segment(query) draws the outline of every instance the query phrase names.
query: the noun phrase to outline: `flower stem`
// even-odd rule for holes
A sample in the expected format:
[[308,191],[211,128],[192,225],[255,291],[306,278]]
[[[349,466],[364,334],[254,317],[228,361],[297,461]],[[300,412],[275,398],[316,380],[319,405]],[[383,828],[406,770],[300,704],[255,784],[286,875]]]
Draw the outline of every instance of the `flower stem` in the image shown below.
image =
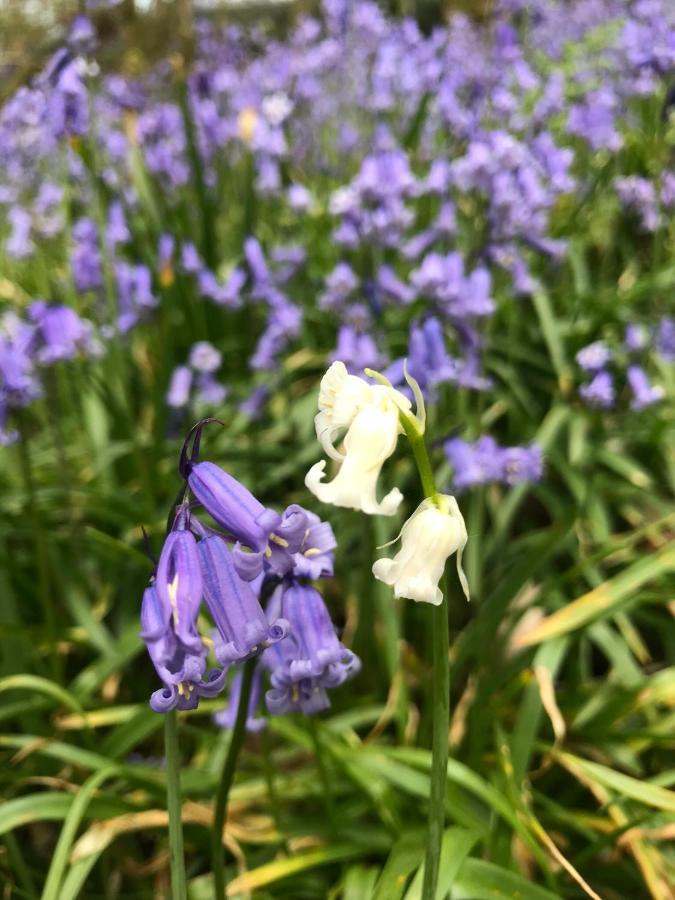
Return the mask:
[[[440,856],[445,820],[445,802],[447,778],[450,680],[449,661],[449,635],[447,585],[443,578],[443,598],[441,604],[432,609],[432,652],[433,672],[432,695],[432,758],[429,805],[422,900],[435,900],[439,870]],[[401,421],[411,446],[425,496],[435,501],[438,494],[423,434],[402,414]]]
[[241,688],[237,714],[215,801],[212,840],[212,864],[215,900],[222,900],[225,896],[225,877],[223,847],[222,843],[229,793],[234,777],[239,753],[245,737],[245,729],[254,671],[257,662],[256,658],[251,658],[244,663]]
[[165,715],[165,744],[167,787],[167,805],[169,817],[169,834],[172,900],[186,900],[187,895],[183,840],[178,741],[176,711],[172,710]]
[[445,822],[445,802],[447,778],[450,680],[449,663],[449,632],[447,594],[444,583],[443,602],[433,608],[432,618],[433,640],[433,680],[432,697],[433,711],[432,760],[427,837],[422,900],[434,900],[438,878],[441,846]]

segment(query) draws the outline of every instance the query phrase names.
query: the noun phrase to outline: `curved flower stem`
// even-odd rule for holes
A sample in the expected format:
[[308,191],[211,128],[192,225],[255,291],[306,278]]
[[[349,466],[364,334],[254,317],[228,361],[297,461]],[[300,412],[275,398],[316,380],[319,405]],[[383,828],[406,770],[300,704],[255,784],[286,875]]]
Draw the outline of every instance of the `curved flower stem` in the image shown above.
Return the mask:
[[167,789],[167,806],[169,818],[169,836],[172,900],[186,900],[187,895],[183,840],[179,758],[176,711],[172,710],[165,715],[165,746]]
[[222,900],[225,896],[225,879],[223,847],[222,843],[229,793],[234,777],[239,753],[245,737],[245,729],[254,671],[257,661],[255,657],[244,662],[240,695],[236,718],[215,801],[212,837],[212,864],[215,900]]
[[[432,614],[433,670],[432,698],[433,714],[432,739],[432,759],[427,833],[422,900],[435,900],[439,869],[441,847],[445,821],[445,802],[447,778],[450,678],[449,663],[449,636],[447,584],[443,578],[443,598],[441,604],[433,608]],[[407,416],[401,415],[401,423],[410,442],[425,497],[436,500],[438,494],[423,434]]]

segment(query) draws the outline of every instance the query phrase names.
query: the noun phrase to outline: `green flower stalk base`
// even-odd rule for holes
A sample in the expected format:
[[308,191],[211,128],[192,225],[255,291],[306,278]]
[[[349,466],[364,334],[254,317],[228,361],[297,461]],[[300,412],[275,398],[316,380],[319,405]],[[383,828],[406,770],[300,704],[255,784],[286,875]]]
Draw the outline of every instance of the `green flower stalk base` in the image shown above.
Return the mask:
[[167,794],[167,805],[169,820],[170,868],[171,874],[171,895],[174,900],[187,900],[183,839],[179,757],[176,713],[173,709],[165,715],[165,743]]
[[215,900],[222,900],[225,896],[225,880],[224,857],[222,838],[225,824],[228,799],[235,772],[239,754],[245,738],[247,713],[257,658],[250,658],[244,665],[240,695],[236,718],[215,801],[212,837],[212,865]]

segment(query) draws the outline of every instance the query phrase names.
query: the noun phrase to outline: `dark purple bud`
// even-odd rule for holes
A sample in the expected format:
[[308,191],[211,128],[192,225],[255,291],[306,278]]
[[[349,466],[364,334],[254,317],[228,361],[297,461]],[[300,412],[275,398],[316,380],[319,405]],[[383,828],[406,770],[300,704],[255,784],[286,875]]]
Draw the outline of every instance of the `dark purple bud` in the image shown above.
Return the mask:
[[205,599],[217,629],[217,638],[215,642],[215,656],[222,665],[243,660],[260,652],[271,643],[281,640],[287,634],[287,624],[280,618],[270,625],[250,584],[242,579],[236,571],[232,555],[225,542],[219,536],[209,536],[199,542],[198,550],[202,568]]
[[256,551],[265,551],[269,535],[282,519],[279,515],[267,509],[238,481],[212,462],[199,462],[192,465],[187,478],[189,486],[194,495],[216,522],[245,545]]

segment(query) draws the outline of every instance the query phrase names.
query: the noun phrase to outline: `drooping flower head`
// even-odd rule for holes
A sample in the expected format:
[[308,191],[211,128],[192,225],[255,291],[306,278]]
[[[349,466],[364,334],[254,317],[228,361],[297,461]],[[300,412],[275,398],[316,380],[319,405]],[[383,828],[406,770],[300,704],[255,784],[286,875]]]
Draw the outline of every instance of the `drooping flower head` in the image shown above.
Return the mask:
[[[331,482],[323,482],[325,461],[315,464],[306,475],[305,484],[313,494],[326,503],[359,510],[369,514],[393,515],[402,499],[402,493],[396,487],[381,500],[377,501],[377,481],[383,464],[394,452],[399,434],[402,430],[399,420],[399,410],[406,412],[411,408],[410,401],[402,394],[391,387],[382,384],[372,385],[360,378],[348,373],[344,363],[338,361],[332,364],[322,379],[319,395],[319,412],[315,418],[317,436],[327,455],[340,463],[339,471]],[[347,428],[343,453],[335,449],[334,441],[341,428]]]
[[274,714],[293,712],[315,713],[330,706],[326,690],[340,685],[360,671],[360,661],[339,639],[321,594],[312,586],[292,579],[278,586],[267,605],[267,617],[282,615],[289,624],[289,635],[285,640],[264,651],[261,662],[270,672],[272,688],[266,694],[268,709]]
[[443,594],[438,585],[444,571],[446,560],[452,553],[457,553],[457,570],[465,595],[469,600],[469,587],[462,568],[462,553],[467,541],[466,527],[455,498],[450,495],[439,495],[435,498],[426,498],[404,525],[400,535],[401,548],[393,559],[382,558],[373,563],[373,573],[377,579],[393,587],[395,596],[438,605],[442,604]]

